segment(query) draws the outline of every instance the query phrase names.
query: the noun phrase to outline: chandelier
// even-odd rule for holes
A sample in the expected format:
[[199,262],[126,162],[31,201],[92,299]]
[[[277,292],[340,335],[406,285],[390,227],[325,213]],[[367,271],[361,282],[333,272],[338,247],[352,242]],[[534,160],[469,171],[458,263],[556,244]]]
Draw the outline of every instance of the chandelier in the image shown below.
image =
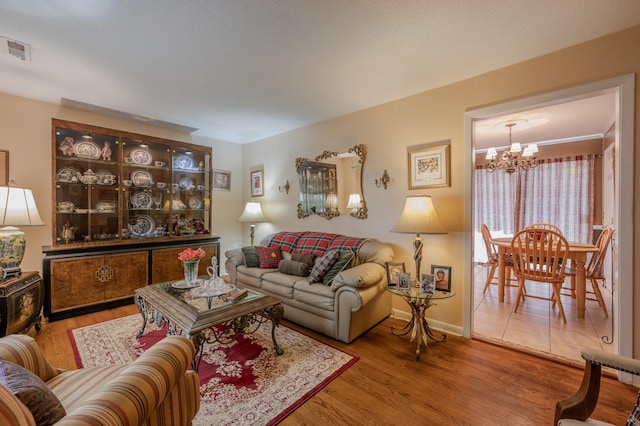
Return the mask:
[[518,170],[528,170],[537,166],[538,163],[534,154],[538,152],[537,144],[531,143],[523,150],[520,143],[512,143],[512,128],[517,124],[514,122],[508,122],[505,126],[509,128],[509,149],[504,151],[498,155],[497,150],[492,147],[487,150],[486,159],[490,161],[484,168],[489,172],[493,172],[497,170],[501,170],[510,174]]

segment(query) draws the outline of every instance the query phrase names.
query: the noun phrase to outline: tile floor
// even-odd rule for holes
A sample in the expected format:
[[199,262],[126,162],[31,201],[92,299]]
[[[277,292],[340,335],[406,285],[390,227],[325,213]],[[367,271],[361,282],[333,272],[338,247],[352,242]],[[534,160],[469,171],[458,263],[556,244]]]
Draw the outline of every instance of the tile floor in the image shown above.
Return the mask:
[[[579,352],[584,347],[592,347],[611,352],[616,352],[616,344],[605,344],[602,339],[604,335],[606,341],[611,341],[612,335],[611,294],[608,289],[601,289],[610,317],[605,317],[597,302],[586,300],[586,317],[580,320],[577,316],[576,300],[568,296],[562,296],[562,301],[568,323],[563,323],[557,308],[552,307],[551,302],[528,298],[520,306],[517,313],[512,313],[518,287],[506,287],[504,304],[498,302],[497,285],[492,285],[484,296],[482,292],[486,278],[486,268],[478,265],[475,269],[474,302],[475,303],[473,325],[474,336],[499,343],[519,347],[554,358],[567,360],[571,363],[584,364]],[[545,293],[550,291],[548,284],[543,283],[527,282],[527,292]],[[587,282],[587,290],[591,286]]]

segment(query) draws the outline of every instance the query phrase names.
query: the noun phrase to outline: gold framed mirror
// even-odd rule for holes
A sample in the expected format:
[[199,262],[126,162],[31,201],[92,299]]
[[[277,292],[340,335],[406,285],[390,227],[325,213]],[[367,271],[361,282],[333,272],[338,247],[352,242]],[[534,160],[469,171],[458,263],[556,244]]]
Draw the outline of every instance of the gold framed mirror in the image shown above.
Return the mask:
[[358,144],[341,153],[330,151],[325,151],[311,160],[307,158],[296,158],[295,163],[296,172],[298,176],[300,189],[300,201],[297,207],[298,218],[303,218],[316,214],[329,220],[342,214],[347,214],[358,219],[364,219],[368,217],[368,211],[362,188],[362,172],[364,165],[366,153],[364,144]]

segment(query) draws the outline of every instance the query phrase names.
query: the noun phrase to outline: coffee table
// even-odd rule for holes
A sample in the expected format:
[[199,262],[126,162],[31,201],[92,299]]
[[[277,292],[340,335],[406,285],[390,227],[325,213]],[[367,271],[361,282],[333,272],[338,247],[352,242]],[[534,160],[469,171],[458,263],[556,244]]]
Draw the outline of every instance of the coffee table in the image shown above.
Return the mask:
[[[183,335],[190,338],[196,347],[196,357],[193,364],[194,370],[198,370],[204,344],[217,342],[224,344],[231,342],[238,334],[253,334],[264,322],[271,321],[272,325],[271,336],[276,354],[281,356],[284,352],[276,342],[275,331],[283,315],[283,305],[278,299],[249,289],[245,298],[235,301],[224,301],[223,296],[236,289],[227,285],[227,291],[219,291],[217,296],[198,291],[201,287],[193,289],[182,288],[181,281],[146,286],[135,290],[134,301],[138,307],[143,319],[143,323],[137,337],[141,337],[144,333],[147,323],[154,322],[159,326],[167,324],[167,334]],[[203,283],[203,279],[198,279],[199,284]]]

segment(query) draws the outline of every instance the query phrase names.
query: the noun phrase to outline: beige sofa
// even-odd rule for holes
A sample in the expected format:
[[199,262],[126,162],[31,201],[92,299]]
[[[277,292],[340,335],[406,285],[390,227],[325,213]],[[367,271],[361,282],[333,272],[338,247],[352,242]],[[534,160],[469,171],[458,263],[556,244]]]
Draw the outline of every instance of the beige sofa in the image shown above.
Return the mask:
[[281,272],[276,268],[247,267],[242,249],[229,250],[225,253],[226,257],[225,267],[232,283],[240,287],[257,290],[280,299],[284,306],[284,318],[303,326],[338,340],[349,343],[391,314],[391,294],[385,290],[386,280],[386,272],[385,263],[393,260],[393,251],[390,245],[368,239],[355,238],[335,234],[312,232],[281,232],[265,238],[260,245],[280,249],[284,259],[290,258],[292,253],[315,253],[315,263],[319,262],[323,254],[330,250],[352,250],[355,254],[352,266],[339,272],[330,283],[310,283],[308,277],[291,275]]
[[[181,336],[169,336],[160,341],[129,365],[113,365],[64,371],[52,367],[47,361],[35,341],[27,335],[11,335],[0,338],[0,345],[0,424],[25,426],[39,424],[49,424],[57,419],[56,425],[169,425],[188,426],[197,413],[200,405],[199,380],[196,372],[188,370],[195,354],[195,349],[191,340]],[[20,394],[20,399],[13,394]]]

